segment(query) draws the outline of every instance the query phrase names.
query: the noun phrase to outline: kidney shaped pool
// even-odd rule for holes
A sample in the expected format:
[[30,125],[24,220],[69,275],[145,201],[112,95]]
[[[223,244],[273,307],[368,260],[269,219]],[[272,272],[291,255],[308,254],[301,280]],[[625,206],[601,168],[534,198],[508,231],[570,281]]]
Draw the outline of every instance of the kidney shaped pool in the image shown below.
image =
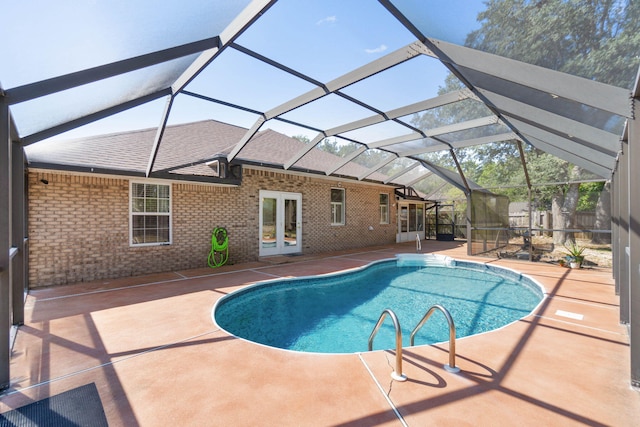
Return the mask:
[[[437,304],[446,307],[454,321],[458,338],[494,330],[529,315],[544,297],[543,288],[532,279],[509,269],[474,262],[454,260],[442,255],[398,255],[396,259],[375,262],[363,268],[327,275],[290,279],[280,279],[252,285],[222,297],[214,306],[212,316],[218,326],[234,336],[265,345],[291,350],[324,353],[350,353],[367,351],[368,339],[383,310],[390,309],[395,313],[401,326],[404,346],[408,345],[409,335],[430,307]],[[415,345],[448,341],[449,331],[445,316],[436,312],[415,336]],[[395,348],[395,334],[392,322],[387,318],[376,336],[374,350]]]

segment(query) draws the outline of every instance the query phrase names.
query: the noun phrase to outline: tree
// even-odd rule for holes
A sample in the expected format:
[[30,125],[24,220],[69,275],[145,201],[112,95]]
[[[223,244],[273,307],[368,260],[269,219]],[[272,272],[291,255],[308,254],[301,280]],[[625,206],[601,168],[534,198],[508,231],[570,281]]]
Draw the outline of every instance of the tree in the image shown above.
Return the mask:
[[478,19],[482,24],[480,28],[468,34],[465,44],[470,47],[514,59],[621,87],[630,88],[633,83],[638,66],[638,52],[640,7],[637,1],[603,0],[490,0],[485,10],[479,14]]
[[[488,0],[486,9],[477,15],[481,27],[468,34],[465,44],[469,47],[536,65],[580,76],[616,86],[629,88],[633,84],[640,60],[638,49],[640,45],[640,2],[631,0]],[[514,153],[514,144],[493,144],[489,146],[457,151],[461,161],[465,166],[465,172],[483,185],[506,184],[523,180],[519,158]],[[571,181],[585,179],[586,171],[526,146],[528,171],[534,182]],[[554,228],[573,228],[580,193],[579,183],[566,186],[556,186],[552,189],[540,189],[541,200],[547,200],[554,212]],[[440,125],[479,117],[484,106],[457,103],[414,116],[414,125],[427,129]],[[598,220],[601,227],[611,221],[601,215],[607,215],[608,187],[605,187],[598,205],[601,216]],[[461,88],[461,83],[451,74],[439,93],[445,93]],[[604,128],[609,118],[594,114],[592,125]],[[554,239],[558,244],[573,239],[572,233],[558,233]],[[516,196],[518,192],[514,190],[511,195]]]
[[[631,87],[638,67],[638,47],[640,43],[640,3],[635,1],[597,0],[582,1],[572,0],[538,1],[516,0],[490,0],[486,10],[478,15],[482,24],[481,28],[469,34],[466,42],[468,46],[515,59],[622,87]],[[579,197],[579,184],[570,184],[566,193],[560,188],[553,197],[554,228],[573,228]],[[603,190],[599,208],[598,226],[602,227],[610,221],[610,213],[604,206],[609,197],[608,186]],[[573,239],[573,233],[556,232],[553,240],[559,244]],[[582,179],[583,172],[580,168],[573,166],[570,173],[570,180]]]
[[310,138],[305,135],[299,134],[300,135],[295,135],[291,137],[303,143],[306,144],[307,144],[311,142]]

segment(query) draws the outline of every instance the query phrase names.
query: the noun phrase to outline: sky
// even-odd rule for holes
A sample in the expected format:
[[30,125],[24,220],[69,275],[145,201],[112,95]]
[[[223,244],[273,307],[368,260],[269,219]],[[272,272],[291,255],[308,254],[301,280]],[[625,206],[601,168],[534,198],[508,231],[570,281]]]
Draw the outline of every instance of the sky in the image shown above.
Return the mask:
[[[0,63],[0,84],[6,89],[219,34],[248,1],[244,0],[184,0],[179,3],[150,0],[58,0],[24,0],[3,5],[3,15],[10,16],[0,28],[0,39],[12,41],[3,45],[3,59]],[[413,42],[416,38],[375,0],[280,0],[238,38],[237,43],[322,83],[327,82]],[[261,111],[266,111],[312,89],[315,85],[227,48],[213,64],[185,89]],[[192,57],[25,103],[11,106],[21,135],[27,135],[53,124],[71,119],[89,107],[96,111],[124,99],[123,88],[132,93],[152,92],[180,74]],[[380,110],[385,111],[435,96],[449,71],[436,60],[422,56],[343,89],[345,93],[362,99]],[[396,7],[416,21],[416,25],[428,36],[462,44],[467,33],[479,26],[475,19],[484,3],[474,0],[393,0]],[[323,99],[285,114],[284,118],[304,121],[322,129],[369,116],[373,113],[332,94]],[[58,136],[63,139],[95,134],[159,126],[166,99],[159,100]],[[214,119],[250,128],[257,116],[179,94],[172,107],[169,124]],[[293,135],[305,133],[314,137],[316,132],[268,121],[265,126]]]

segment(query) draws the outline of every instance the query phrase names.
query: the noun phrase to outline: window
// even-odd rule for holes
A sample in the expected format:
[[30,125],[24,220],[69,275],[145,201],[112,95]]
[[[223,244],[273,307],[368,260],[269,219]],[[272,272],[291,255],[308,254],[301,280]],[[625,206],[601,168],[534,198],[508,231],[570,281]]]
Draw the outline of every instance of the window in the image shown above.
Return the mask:
[[160,184],[138,183],[131,182],[130,191],[130,216],[131,214],[130,227],[131,245],[148,245],[167,244],[171,243],[171,233],[170,226],[171,222],[170,205],[171,190],[170,185]]
[[389,224],[389,195],[385,193],[381,193],[379,202],[380,208],[380,224]]
[[345,190],[340,188],[336,189],[331,189],[331,225],[345,225]]

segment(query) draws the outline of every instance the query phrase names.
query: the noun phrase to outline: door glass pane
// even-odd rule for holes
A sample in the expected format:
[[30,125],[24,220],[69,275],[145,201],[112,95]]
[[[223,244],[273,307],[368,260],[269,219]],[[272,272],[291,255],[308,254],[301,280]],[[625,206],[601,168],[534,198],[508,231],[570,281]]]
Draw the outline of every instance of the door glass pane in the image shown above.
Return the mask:
[[416,231],[416,205],[414,204],[410,204],[409,207],[409,231]]
[[419,231],[423,231],[424,229],[424,215],[423,211],[424,207],[423,205],[419,205],[418,204],[416,213],[417,225],[417,230]]
[[293,246],[297,246],[297,201],[290,199],[285,199],[284,214],[284,233],[285,239],[284,244],[288,247]]
[[263,198],[262,205],[263,209],[262,216],[262,239],[261,243],[263,248],[271,248],[276,246],[276,215],[277,211],[275,198]]
[[407,225],[408,209],[405,205],[401,207],[400,216],[400,231],[403,232],[408,232]]

